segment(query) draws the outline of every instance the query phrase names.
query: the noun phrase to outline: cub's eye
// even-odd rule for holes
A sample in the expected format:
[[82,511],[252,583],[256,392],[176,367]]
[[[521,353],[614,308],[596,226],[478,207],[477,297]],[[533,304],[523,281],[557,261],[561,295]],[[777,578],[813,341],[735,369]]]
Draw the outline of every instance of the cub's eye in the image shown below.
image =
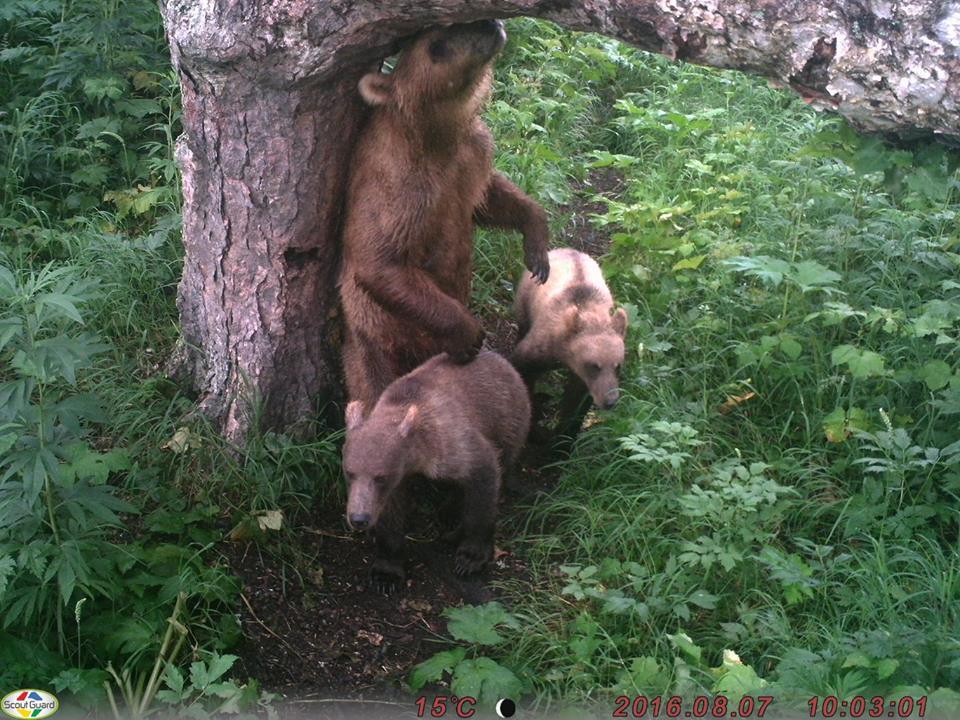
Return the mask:
[[615,366],[615,370],[618,374],[620,372],[621,368],[621,364],[619,363],[618,362]]
[[438,62],[446,58],[448,51],[448,47],[446,41],[443,39],[436,39],[429,46],[429,53],[431,58],[434,62]]
[[381,486],[385,484],[387,480],[387,476],[378,475],[373,478],[374,483],[379,486]]
[[586,363],[586,368],[589,374],[593,375],[597,374],[602,370],[599,364],[591,362]]

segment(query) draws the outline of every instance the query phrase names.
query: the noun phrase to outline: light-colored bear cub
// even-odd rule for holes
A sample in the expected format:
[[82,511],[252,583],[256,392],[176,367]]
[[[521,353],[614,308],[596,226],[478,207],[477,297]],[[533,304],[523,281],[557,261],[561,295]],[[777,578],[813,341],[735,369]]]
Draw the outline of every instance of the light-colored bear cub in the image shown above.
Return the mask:
[[[614,302],[598,264],[589,256],[570,247],[551,250],[549,256],[551,272],[547,282],[540,286],[525,276],[518,289],[515,308],[520,330],[520,339],[511,358],[532,391],[532,383],[541,372],[559,366],[565,366],[581,381],[598,408],[608,409],[614,406],[619,397],[619,376],[625,354],[624,343],[627,327],[627,315],[623,308],[614,309]],[[579,417],[565,418],[576,425],[565,428],[575,434],[586,409],[581,389],[580,398],[566,399],[567,411],[576,415],[582,407]]]

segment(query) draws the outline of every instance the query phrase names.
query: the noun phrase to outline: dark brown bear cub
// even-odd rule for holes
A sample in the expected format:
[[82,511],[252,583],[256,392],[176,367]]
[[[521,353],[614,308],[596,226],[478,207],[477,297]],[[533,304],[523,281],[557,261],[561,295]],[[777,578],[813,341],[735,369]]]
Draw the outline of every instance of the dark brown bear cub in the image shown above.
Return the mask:
[[467,308],[471,290],[474,224],[517,229],[523,233],[526,265],[542,283],[549,274],[546,216],[542,208],[492,167],[493,141],[479,114],[490,92],[493,60],[506,38],[499,20],[426,30],[417,36],[400,55],[393,74],[371,73],[360,80],[359,93],[374,108],[354,154],[346,199],[340,291],[346,324],[344,364],[349,399],[362,401],[369,409],[389,383],[439,352],[448,352],[455,361],[465,362],[477,354],[483,339],[482,327]]
[[494,352],[482,352],[469,364],[457,364],[442,353],[389,385],[367,417],[361,401],[351,401],[346,410],[347,435],[343,451],[343,467],[348,483],[347,520],[355,530],[373,529],[378,553],[372,568],[372,579],[381,590],[389,590],[404,581],[403,548],[405,519],[411,499],[406,484],[415,474],[436,481],[455,485],[461,495],[462,518],[455,536],[459,541],[454,565],[458,576],[477,572],[492,559],[498,496],[503,469],[513,466],[527,436],[531,411],[523,381],[510,363]]

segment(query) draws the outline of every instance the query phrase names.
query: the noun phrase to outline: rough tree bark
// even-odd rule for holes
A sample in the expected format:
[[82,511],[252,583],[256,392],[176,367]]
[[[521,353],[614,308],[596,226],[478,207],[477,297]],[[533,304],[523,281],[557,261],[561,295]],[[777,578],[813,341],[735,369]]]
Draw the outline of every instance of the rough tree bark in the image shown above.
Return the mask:
[[179,295],[183,341],[175,363],[201,394],[200,406],[232,441],[243,441],[258,406],[267,425],[282,426],[311,415],[319,401],[336,397],[339,386],[335,313],[338,226],[345,173],[354,139],[365,117],[355,89],[358,78],[389,52],[396,40],[426,25],[522,15],[545,17],[569,28],[599,32],[675,59],[755,73],[792,87],[818,106],[833,109],[864,130],[938,133],[960,137],[960,0],[451,0],[379,2],[370,0],[160,0],[167,31],[183,91],[184,134],[178,147],[185,195],[183,233],[186,257]]

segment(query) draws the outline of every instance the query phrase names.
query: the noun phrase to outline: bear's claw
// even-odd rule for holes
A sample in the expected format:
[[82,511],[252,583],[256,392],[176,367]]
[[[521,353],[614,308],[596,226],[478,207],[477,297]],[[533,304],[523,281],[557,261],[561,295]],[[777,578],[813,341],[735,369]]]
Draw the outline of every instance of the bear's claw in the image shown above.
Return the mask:
[[399,570],[391,565],[375,563],[370,572],[370,583],[376,591],[386,595],[389,595],[400,590],[403,586],[405,581],[405,575],[402,570]]
[[550,269],[548,254],[544,251],[534,259],[530,259],[526,264],[531,274],[532,278],[542,285],[546,282],[549,277]]
[[493,554],[492,549],[485,546],[481,546],[462,544],[457,550],[455,558],[455,574],[459,577],[474,574],[480,572],[491,558]]

